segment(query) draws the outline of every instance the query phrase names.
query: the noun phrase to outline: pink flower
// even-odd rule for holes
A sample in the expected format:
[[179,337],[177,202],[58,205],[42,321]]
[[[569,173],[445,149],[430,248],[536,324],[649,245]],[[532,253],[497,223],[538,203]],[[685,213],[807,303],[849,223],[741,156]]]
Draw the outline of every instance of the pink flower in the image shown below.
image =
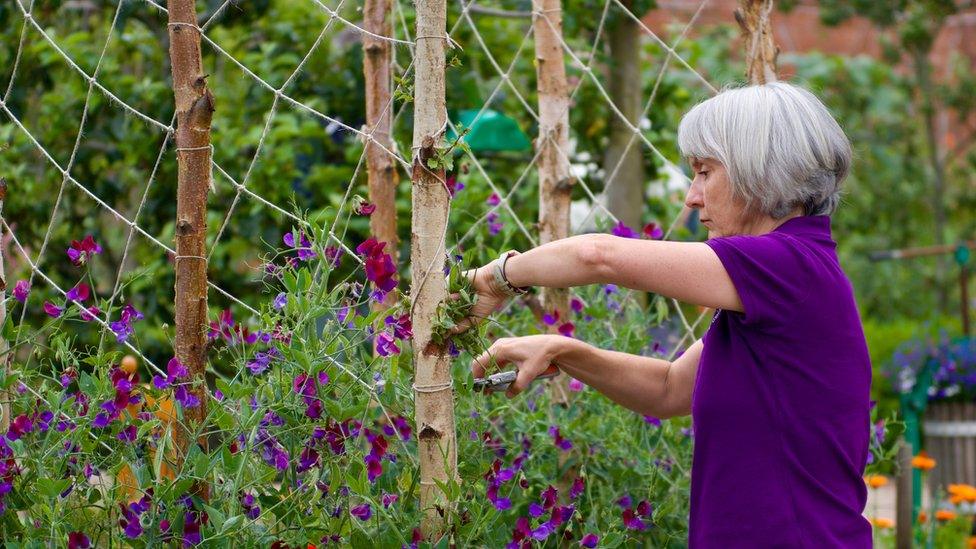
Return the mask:
[[574,333],[575,325],[571,322],[566,322],[561,324],[558,328],[559,333],[567,337],[573,337]]
[[498,195],[498,194],[493,192],[488,198],[486,201],[487,204],[491,206],[496,206],[500,205],[501,201],[499,196]]
[[393,278],[396,273],[396,269],[393,263],[391,256],[382,251],[386,244],[385,242],[379,242],[374,238],[371,237],[356,247],[356,252],[365,257],[365,267],[367,279],[374,283],[376,287],[385,292],[389,292],[397,286],[397,281]]
[[28,280],[20,280],[14,285],[13,295],[16,300],[22,303],[26,302],[30,289],[30,284]]
[[350,514],[362,521],[370,520],[369,519],[372,515],[372,511],[371,507],[367,502],[358,506],[354,507],[350,509]]
[[579,392],[583,390],[585,386],[581,381],[575,378],[571,378],[568,385],[569,389],[574,392]]
[[359,206],[356,210],[356,214],[368,216],[372,214],[376,210],[376,205],[364,200]]

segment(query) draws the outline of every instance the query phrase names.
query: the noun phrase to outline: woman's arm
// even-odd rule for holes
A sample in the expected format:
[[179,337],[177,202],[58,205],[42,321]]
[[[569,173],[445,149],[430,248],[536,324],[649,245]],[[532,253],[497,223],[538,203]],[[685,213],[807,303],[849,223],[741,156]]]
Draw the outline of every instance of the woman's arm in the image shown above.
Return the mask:
[[676,242],[632,239],[602,234],[587,234],[559,240],[540,246],[509,259],[505,269],[508,280],[515,286],[570,287],[597,283],[606,284],[611,283],[633,289],[652,292],[693,304],[741,312],[743,308],[740,298],[727,272],[715,252],[705,243]]
[[539,335],[497,339],[488,350],[472,362],[472,372],[475,378],[483,377],[492,356],[501,367],[512,362],[518,366],[518,378],[508,391],[508,396],[512,397],[523,391],[533,379],[553,362],[566,373],[594,388],[622,406],[642,414],[663,418],[690,414],[690,399],[701,349],[701,341],[696,342],[675,362],[596,348],[582,341],[559,335]]

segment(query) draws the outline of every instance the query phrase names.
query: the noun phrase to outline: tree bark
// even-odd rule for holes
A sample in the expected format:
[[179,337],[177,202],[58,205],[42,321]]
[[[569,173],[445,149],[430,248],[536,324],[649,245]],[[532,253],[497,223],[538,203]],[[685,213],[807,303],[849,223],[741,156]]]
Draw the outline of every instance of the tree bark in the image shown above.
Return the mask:
[[[644,187],[646,177],[641,147],[630,145],[634,133],[625,121],[611,112],[609,128],[609,141],[604,156],[603,167],[605,175],[605,195],[608,210],[630,227],[640,228],[645,202]],[[622,14],[617,14],[607,31],[607,42],[610,50],[609,93],[614,103],[633,126],[638,128],[643,110],[640,68],[641,40],[643,34],[638,23]],[[622,0],[623,4],[630,8],[633,0]]]
[[[177,472],[181,469],[189,450],[192,433],[199,431],[206,416],[209,394],[206,383],[205,329],[207,317],[207,268],[205,247],[207,198],[211,175],[210,129],[214,103],[202,69],[201,40],[193,0],[170,0],[168,4],[170,49],[177,122],[175,140],[178,162],[175,283],[176,357],[187,367],[192,385],[191,390],[201,403],[196,407],[183,409],[182,428],[175,429]],[[208,497],[207,485],[202,483],[194,488],[204,498]],[[198,437],[198,445],[207,452],[205,437]]]
[[[391,101],[391,42],[368,35],[363,36],[366,101],[366,117],[367,131],[372,131],[373,138],[389,150],[393,150],[391,135],[393,105]],[[371,234],[379,241],[387,244],[386,249],[393,259],[394,265],[398,265],[398,248],[395,194],[398,181],[395,160],[375,142],[367,141],[366,146],[369,198],[376,208],[370,217]],[[364,11],[364,29],[380,36],[391,36],[391,27],[388,19],[391,9],[390,0],[366,0]],[[374,309],[386,309],[396,302],[396,292],[389,292],[381,303],[374,303]]]
[[[533,0],[533,10],[546,16],[536,16],[534,22],[535,50],[537,73],[539,119],[539,135],[535,144],[540,153],[538,157],[539,195],[539,235],[541,244],[568,237],[570,228],[570,200],[573,183],[568,157],[569,109],[568,87],[563,52],[561,44],[562,27],[561,0]],[[564,288],[542,288],[542,306],[546,312],[559,312],[560,323],[569,321],[569,291]],[[568,404],[568,376],[562,374],[548,383],[554,402]],[[556,333],[559,325],[550,327],[550,332]]]
[[443,167],[429,168],[428,160],[438,159],[446,126],[445,85],[446,0],[416,0],[416,29],[412,181],[411,290],[415,379],[415,409],[420,459],[420,501],[423,512],[421,531],[428,540],[436,540],[447,528],[447,519],[453,512],[453,504],[436,483],[460,482],[457,472],[457,453],[451,366],[448,352],[431,342],[432,324],[438,305],[447,298],[446,280],[443,274],[445,262],[445,240],[450,201]]
[[750,84],[764,84],[777,81],[776,70],[776,62],[779,51],[774,42],[770,16],[774,6],[774,0],[739,0],[739,8],[735,10],[734,16],[742,31],[746,58],[746,76]]

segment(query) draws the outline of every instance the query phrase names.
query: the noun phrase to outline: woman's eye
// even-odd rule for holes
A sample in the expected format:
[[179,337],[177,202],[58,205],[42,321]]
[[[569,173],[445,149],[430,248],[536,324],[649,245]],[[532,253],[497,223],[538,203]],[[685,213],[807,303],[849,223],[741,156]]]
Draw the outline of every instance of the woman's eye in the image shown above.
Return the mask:
[[704,176],[702,177],[707,177],[708,173],[707,171],[700,171],[699,170],[698,175]]

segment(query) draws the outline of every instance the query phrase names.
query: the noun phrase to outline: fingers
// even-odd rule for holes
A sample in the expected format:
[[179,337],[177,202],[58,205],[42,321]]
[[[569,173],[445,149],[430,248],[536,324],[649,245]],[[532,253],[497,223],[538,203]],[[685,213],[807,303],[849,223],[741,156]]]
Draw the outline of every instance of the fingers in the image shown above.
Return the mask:
[[510,399],[523,392],[538,375],[547,367],[548,363],[538,359],[533,359],[524,362],[520,365],[516,379],[505,393]]
[[486,351],[474,359],[471,364],[471,370],[474,378],[483,378],[492,360],[500,367],[508,363],[504,349],[503,340],[499,339],[494,342]]

